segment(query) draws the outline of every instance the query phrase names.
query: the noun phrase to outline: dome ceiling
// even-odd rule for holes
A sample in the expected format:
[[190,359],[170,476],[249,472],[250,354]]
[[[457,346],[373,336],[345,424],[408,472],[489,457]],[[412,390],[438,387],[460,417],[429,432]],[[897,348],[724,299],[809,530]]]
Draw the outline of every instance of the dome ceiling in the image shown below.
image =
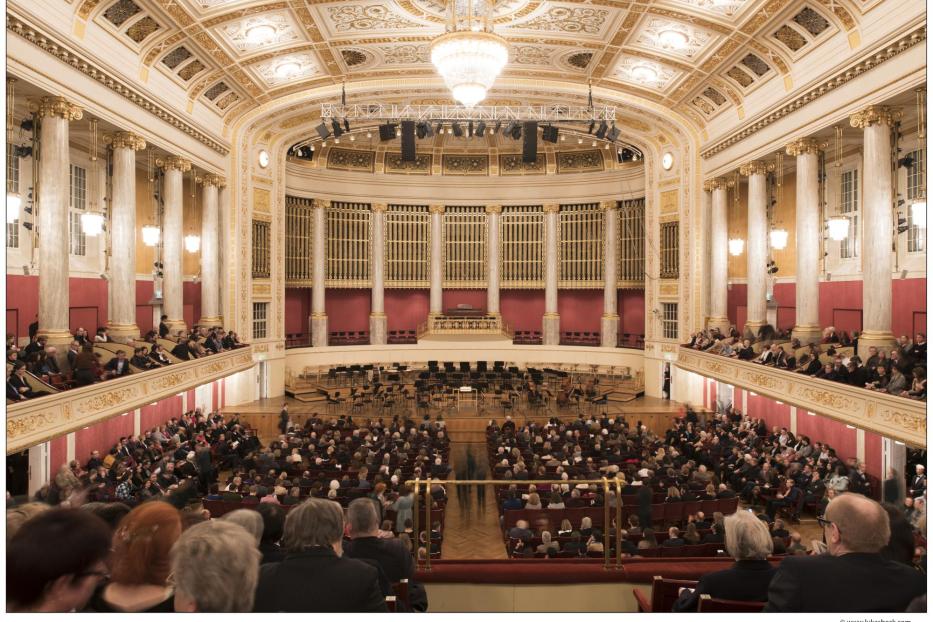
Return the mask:
[[[496,0],[495,30],[510,42],[510,58],[504,77],[560,79],[630,92],[686,114],[701,126],[728,108],[740,108],[746,94],[774,78],[780,93],[791,89],[790,68],[825,38],[857,28],[857,11],[841,0],[602,0],[594,2],[527,0]],[[169,75],[185,91],[189,104],[198,100],[229,122],[261,103],[311,87],[339,83],[365,79],[437,77],[427,55],[431,40],[443,32],[444,0],[360,0],[333,2],[322,0],[75,0],[75,32],[94,24],[110,32],[137,53],[145,71],[157,70]]]

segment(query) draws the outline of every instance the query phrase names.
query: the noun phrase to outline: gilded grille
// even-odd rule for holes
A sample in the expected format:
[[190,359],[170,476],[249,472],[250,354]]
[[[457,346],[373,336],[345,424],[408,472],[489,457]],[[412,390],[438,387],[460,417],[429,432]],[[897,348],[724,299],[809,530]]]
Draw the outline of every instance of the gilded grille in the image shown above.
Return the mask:
[[105,10],[103,14],[105,18],[115,26],[119,27],[129,19],[140,12],[142,9],[131,0],[119,0]]
[[785,24],[780,27],[774,34],[773,36],[791,50],[796,52],[807,44],[806,38],[789,25]]
[[535,206],[504,206],[500,219],[500,287],[505,288],[544,288],[544,256],[545,251],[544,230],[544,214],[542,205]]
[[187,64],[178,71],[178,75],[185,81],[189,81],[193,77],[205,69],[205,65],[199,60],[195,59]]
[[604,217],[598,203],[587,204],[561,205],[559,216],[559,288],[603,288]]
[[208,89],[204,94],[205,98],[212,101],[218,97],[221,94],[229,89],[225,82],[221,81],[216,84]]
[[162,63],[173,70],[180,64],[192,56],[192,53],[183,46],[179,46],[171,51],[163,58]]
[[660,277],[675,279],[679,277],[679,222],[675,221],[660,224],[661,242]]
[[269,278],[271,273],[271,248],[270,223],[265,221],[252,220],[252,278]]
[[155,32],[160,29],[159,25],[152,17],[146,16],[131,25],[126,32],[127,36],[135,42],[140,43]]
[[285,261],[285,279],[287,284],[310,286],[312,277],[313,206],[313,200],[288,196],[286,200]]
[[325,218],[326,226],[326,277],[328,286],[337,287],[370,287],[370,255],[371,213],[369,204],[358,203],[332,202],[331,207],[326,210]]
[[486,253],[487,235],[486,215],[484,206],[455,206],[446,208],[443,220],[444,246],[444,287],[469,288],[483,287],[487,286]]
[[641,199],[627,200],[621,202],[618,221],[619,227],[619,252],[618,279],[622,281],[643,283],[645,271],[645,200]]
[[816,11],[809,7],[804,7],[798,14],[794,16],[793,21],[806,29],[812,36],[816,37],[830,26],[829,22],[821,15]]
[[389,205],[385,217],[385,286],[399,288],[430,287],[429,267],[430,263],[430,215],[427,206],[397,205]]

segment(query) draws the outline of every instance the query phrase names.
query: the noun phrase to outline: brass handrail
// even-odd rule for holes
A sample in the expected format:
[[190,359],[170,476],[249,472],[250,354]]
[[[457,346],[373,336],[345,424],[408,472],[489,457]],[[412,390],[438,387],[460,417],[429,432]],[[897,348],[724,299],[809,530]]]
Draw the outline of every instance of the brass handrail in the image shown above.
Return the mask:
[[[480,485],[509,486],[517,484],[517,480],[501,480],[475,479],[457,480],[433,479],[429,477],[425,480],[418,478],[406,481],[405,484],[414,488],[413,527],[415,539],[414,545],[417,569],[431,571],[431,519],[432,503],[428,501],[432,485]],[[582,480],[522,480],[522,485],[557,485],[602,484],[604,492],[603,510],[604,514],[604,544],[603,558],[605,571],[621,567],[622,562],[621,531],[622,487],[625,482],[617,477],[611,479],[604,477],[600,479]],[[426,496],[425,509],[426,556],[424,560],[419,560],[416,555],[420,544],[419,515],[419,494],[423,484]],[[614,557],[614,563],[610,563],[610,506],[607,500],[611,487],[614,483],[616,498],[615,508],[616,510],[615,531],[616,553]]]

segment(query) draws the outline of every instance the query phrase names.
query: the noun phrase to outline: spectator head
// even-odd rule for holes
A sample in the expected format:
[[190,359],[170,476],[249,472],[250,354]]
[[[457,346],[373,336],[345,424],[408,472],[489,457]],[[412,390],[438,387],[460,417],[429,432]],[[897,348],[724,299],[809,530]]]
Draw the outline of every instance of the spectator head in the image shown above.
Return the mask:
[[115,583],[134,585],[144,584],[165,585],[170,571],[170,551],[182,532],[182,518],[180,512],[170,504],[158,500],[141,504],[124,517],[113,536],[112,578]]
[[773,551],[773,541],[766,524],[760,520],[751,512],[738,511],[725,518],[725,546],[728,553],[736,560],[757,560],[766,559]]
[[918,476],[923,474],[925,470],[925,466],[921,464],[917,464],[915,468],[916,473]]
[[38,502],[31,502],[13,507],[7,510],[6,517],[7,529],[6,536],[8,545],[11,540],[25,523],[34,517],[52,508],[50,505]]
[[240,526],[246,530],[254,539],[257,547],[262,539],[264,528],[263,518],[257,511],[250,509],[238,509],[223,516],[221,520],[231,522]]
[[284,526],[283,543],[286,549],[293,552],[299,552],[315,547],[331,547],[340,555],[342,551],[341,539],[344,531],[344,518],[341,506],[335,502],[327,500],[311,498],[292,509],[287,515]]
[[679,528],[675,527],[670,527],[668,532],[669,538],[674,539],[679,538],[680,534]]
[[351,538],[373,537],[376,536],[379,528],[378,517],[376,513],[376,509],[371,499],[367,498],[358,498],[351,502],[348,507],[347,514],[347,521],[349,529],[349,534]]
[[890,538],[890,521],[887,513],[879,503],[859,494],[846,493],[838,495],[828,504],[822,524],[829,553],[836,556],[852,553],[877,553],[886,546]]
[[[252,610],[259,573],[261,555],[252,534],[232,520],[202,522],[192,527],[183,533],[172,549],[172,571],[175,583],[175,610],[181,612],[244,613]],[[253,510],[239,510],[255,514]]]
[[541,536],[542,544],[546,545],[551,543],[552,541],[552,536],[550,532],[548,531],[542,531]]
[[276,543],[282,538],[286,512],[280,505],[272,503],[261,503],[256,506],[256,510],[262,518],[263,524],[262,542],[267,543]]
[[44,512],[25,522],[9,543],[7,549],[7,610],[15,612],[40,611],[61,613],[82,609],[107,572],[106,560],[110,550],[111,537],[107,524],[93,514],[75,509],[55,508]]
[[592,519],[587,516],[582,518],[581,523],[581,529],[592,529]]
[[103,503],[92,506],[88,504],[81,506],[81,509],[91,512],[105,521],[112,532],[114,531],[126,515],[130,513],[132,508],[126,504],[121,502],[112,502],[110,503]]

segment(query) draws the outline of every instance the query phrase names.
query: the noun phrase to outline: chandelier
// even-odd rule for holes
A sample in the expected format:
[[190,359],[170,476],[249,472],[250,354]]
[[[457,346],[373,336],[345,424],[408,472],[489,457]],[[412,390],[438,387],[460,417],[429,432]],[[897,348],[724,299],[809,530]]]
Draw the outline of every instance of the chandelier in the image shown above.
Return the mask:
[[483,100],[508,60],[508,46],[506,40],[492,32],[494,0],[451,0],[448,9],[447,32],[433,40],[430,50],[432,61],[456,100],[470,109]]

